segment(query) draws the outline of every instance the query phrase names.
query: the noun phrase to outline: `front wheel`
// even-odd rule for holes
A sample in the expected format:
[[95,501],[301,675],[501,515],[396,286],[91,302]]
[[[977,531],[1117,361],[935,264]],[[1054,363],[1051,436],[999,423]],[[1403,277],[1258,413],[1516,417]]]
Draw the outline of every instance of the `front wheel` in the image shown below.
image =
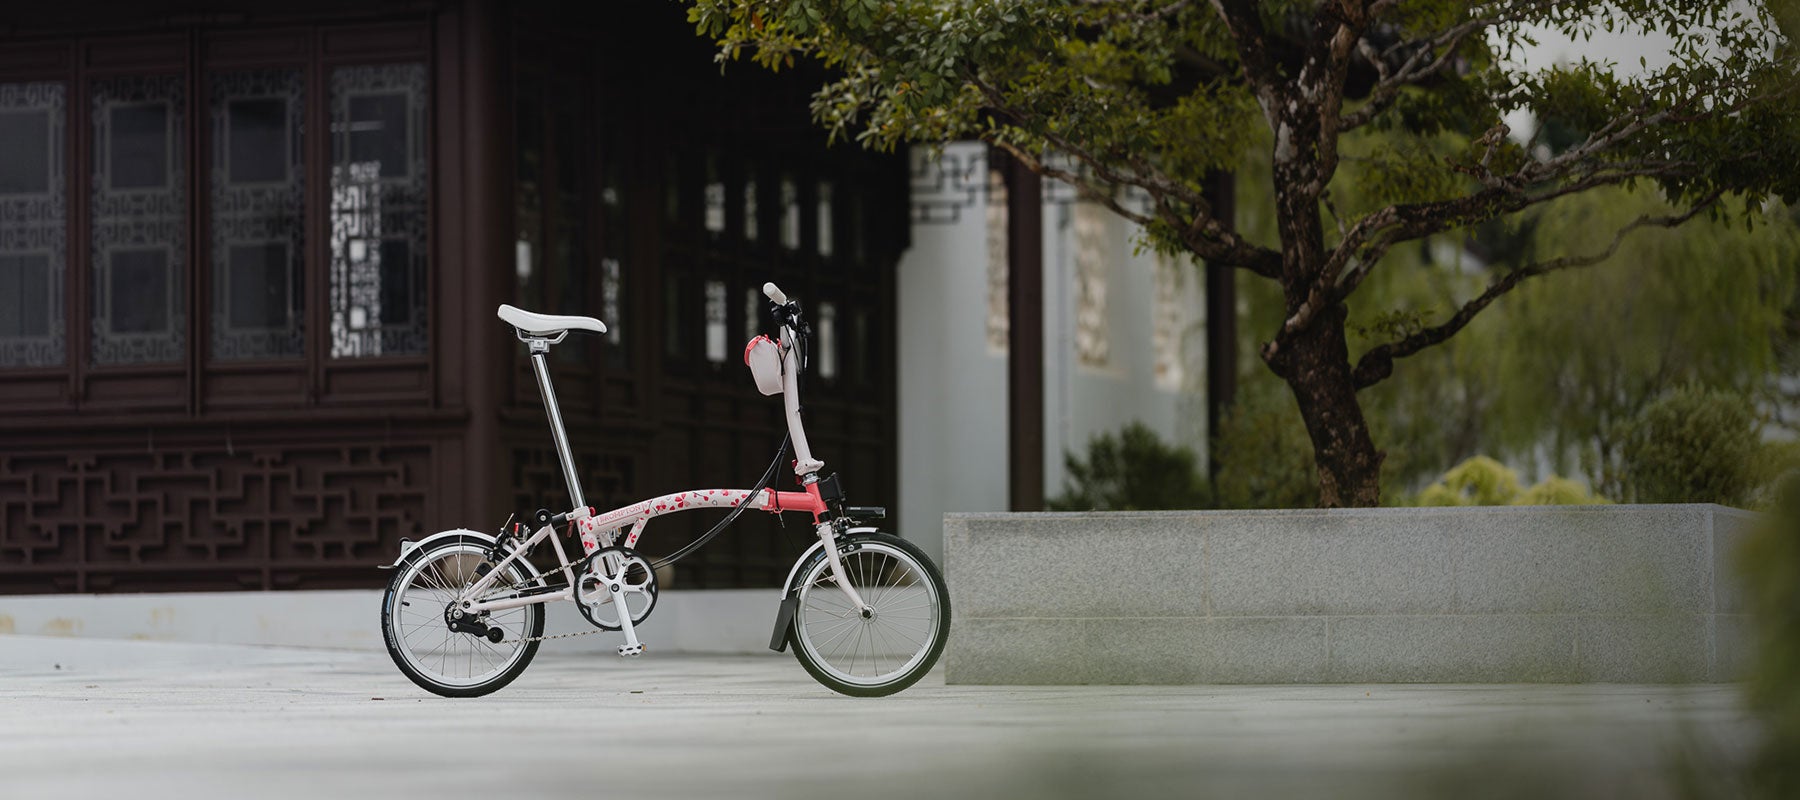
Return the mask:
[[855,696],[886,696],[913,685],[936,664],[946,644],[951,619],[947,589],[939,570],[921,550],[902,539],[882,532],[852,535],[838,542],[844,574],[869,608],[856,609],[838,585],[822,548],[801,567],[798,583],[798,603],[792,623],[792,642],[797,660],[817,681],[839,693]]

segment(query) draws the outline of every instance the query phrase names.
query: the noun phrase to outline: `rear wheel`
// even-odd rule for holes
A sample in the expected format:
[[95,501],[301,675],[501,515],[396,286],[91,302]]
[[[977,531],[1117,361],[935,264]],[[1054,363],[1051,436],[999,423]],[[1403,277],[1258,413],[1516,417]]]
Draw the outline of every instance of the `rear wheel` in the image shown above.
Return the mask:
[[[402,561],[384,597],[381,620],[386,646],[401,672],[427,691],[450,697],[482,696],[504,687],[520,674],[535,655],[544,626],[544,608],[541,603],[464,618],[452,618],[453,605],[463,590],[477,582],[493,564],[488,560],[489,543],[464,535],[428,545]],[[487,589],[486,596],[511,594],[535,584],[537,580],[521,562],[515,562]]]
[[837,583],[824,550],[817,552],[801,567],[798,584],[798,604],[792,624],[792,642],[797,660],[815,679],[835,691],[852,696],[885,696],[908,688],[931,669],[941,655],[948,637],[950,610],[948,595],[941,573],[921,550],[902,539],[882,532],[850,536],[838,544],[845,575],[868,607],[857,609]]

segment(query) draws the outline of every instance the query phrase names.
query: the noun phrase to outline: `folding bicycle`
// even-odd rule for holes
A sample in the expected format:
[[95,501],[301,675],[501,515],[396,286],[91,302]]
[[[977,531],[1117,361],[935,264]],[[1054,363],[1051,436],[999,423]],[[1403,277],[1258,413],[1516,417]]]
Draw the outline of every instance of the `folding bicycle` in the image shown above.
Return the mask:
[[[638,656],[645,650],[635,630],[653,611],[658,593],[655,569],[697,550],[749,508],[771,513],[810,512],[818,540],[798,558],[782,588],[770,647],[780,652],[791,644],[797,660],[819,683],[848,696],[883,696],[906,689],[932,668],[946,645],[950,619],[949,597],[939,569],[915,545],[863,523],[886,516],[883,508],[846,506],[836,474],[820,475],[825,463],[813,458],[800,417],[800,383],[810,332],[799,307],[771,283],[764,285],[779,339],[758,336],[747,345],[744,357],[762,393],[783,396],[788,436],[755,488],[681,491],[601,513],[586,505],[547,367],[547,352],[573,331],[605,333],[605,325],[592,317],[542,315],[501,304],[498,314],[527,346],[574,508],[558,515],[541,509],[526,523],[508,522],[497,536],[466,529],[440,532],[415,543],[405,540],[382,604],[381,625],[387,647],[400,671],[427,691],[454,697],[482,696],[506,686],[529,665],[544,636],[545,604],[567,600],[595,627],[624,634],[621,656]],[[731,512],[695,541],[656,563],[635,549],[650,520],[666,514],[703,508],[728,508]],[[792,444],[799,492],[768,488]],[[543,573],[526,557],[543,541],[550,540],[559,566]],[[583,553],[570,560],[557,532],[578,535]]]

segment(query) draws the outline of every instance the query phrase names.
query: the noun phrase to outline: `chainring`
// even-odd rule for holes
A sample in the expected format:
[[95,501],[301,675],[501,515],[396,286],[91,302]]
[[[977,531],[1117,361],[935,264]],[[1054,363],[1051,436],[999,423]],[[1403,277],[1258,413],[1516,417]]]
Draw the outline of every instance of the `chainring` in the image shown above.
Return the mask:
[[619,593],[626,608],[631,610],[630,620],[634,626],[642,623],[654,609],[658,592],[654,569],[649,560],[634,550],[616,545],[596,550],[581,562],[581,569],[577,572],[574,593],[577,608],[586,620],[602,630],[617,631],[621,629],[617,605],[601,575],[611,577],[624,574],[623,587]]

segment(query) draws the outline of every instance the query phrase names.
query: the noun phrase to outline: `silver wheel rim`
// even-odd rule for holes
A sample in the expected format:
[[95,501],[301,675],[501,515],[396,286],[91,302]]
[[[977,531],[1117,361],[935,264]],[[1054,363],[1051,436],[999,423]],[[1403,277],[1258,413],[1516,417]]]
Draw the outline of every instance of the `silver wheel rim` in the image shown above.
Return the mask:
[[[534,607],[529,606],[492,612],[483,622],[504,632],[504,638],[498,645],[478,636],[450,631],[444,619],[445,610],[461,590],[476,581],[475,567],[485,559],[485,547],[465,544],[436,549],[405,568],[389,617],[396,649],[409,666],[420,675],[445,687],[475,687],[502,675],[522,658],[532,622]],[[497,580],[492,590],[495,594],[513,584],[505,577]]]
[[863,686],[879,686],[907,676],[926,659],[939,632],[942,601],[937,587],[913,555],[883,542],[865,542],[855,551],[841,555],[844,571],[865,602],[873,608],[873,616],[864,620],[832,578],[828,560],[822,557],[804,574],[795,626],[797,643],[816,666],[841,683]]

